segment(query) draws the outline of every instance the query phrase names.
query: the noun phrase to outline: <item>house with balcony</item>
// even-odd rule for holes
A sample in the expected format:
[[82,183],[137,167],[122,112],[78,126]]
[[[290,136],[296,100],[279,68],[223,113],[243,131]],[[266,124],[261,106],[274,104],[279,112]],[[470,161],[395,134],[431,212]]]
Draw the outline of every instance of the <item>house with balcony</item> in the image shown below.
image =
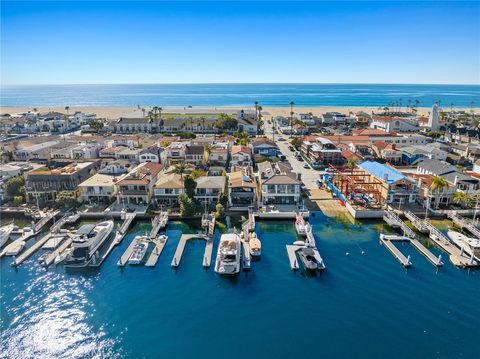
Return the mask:
[[179,207],[178,199],[179,195],[185,192],[184,183],[184,179],[180,174],[174,173],[167,174],[163,173],[159,177],[155,185],[154,192],[155,200],[158,206],[175,207]]
[[248,206],[256,205],[257,201],[257,183],[251,167],[232,167],[231,171],[228,175],[228,183],[227,187],[228,193],[228,202],[231,210],[244,211],[248,211]]
[[157,130],[157,124],[154,122],[150,122],[148,118],[129,118],[121,117],[110,125],[113,127],[113,132],[117,133],[128,134],[145,133],[149,133],[153,132]]
[[254,113],[246,112],[248,111],[241,110],[237,115],[237,126],[239,131],[243,131],[248,133],[251,135],[256,135],[258,131],[258,122],[256,118]]
[[105,158],[100,161],[101,162],[101,166],[99,170],[98,169],[98,173],[108,175],[119,176],[128,172],[130,172],[129,171],[132,165],[129,161],[110,159],[112,158]]
[[171,165],[172,165],[185,162],[185,158],[186,150],[188,143],[189,142],[172,142],[165,150],[162,154],[163,156],[164,154],[164,160],[166,164]]
[[46,167],[38,168],[28,172],[26,175],[25,184],[26,198],[29,203],[43,203],[50,204],[54,202],[58,193],[64,191],[73,192],[77,198],[79,193],[78,189],[78,185],[94,174],[99,166],[99,162],[82,162],[78,163],[70,163],[61,167],[50,168]]
[[202,145],[194,145],[190,144],[186,146],[185,151],[185,162],[186,164],[190,164],[194,166],[201,166],[205,164],[205,147]]
[[154,195],[154,186],[158,179],[160,173],[163,169],[163,165],[151,162],[147,162],[138,165],[128,173],[120,177],[114,186],[116,186],[117,200],[119,204],[128,205],[126,204],[147,205]]
[[208,162],[210,166],[219,166],[226,167],[228,163],[229,155],[229,150],[228,143],[222,142],[221,143],[217,143],[213,145],[212,146],[208,153]]
[[222,176],[202,176],[196,179],[197,185],[195,191],[195,198],[201,202],[210,205],[215,205],[218,201],[221,195],[225,192],[226,188],[226,177]]
[[433,159],[442,161],[446,161],[448,153],[438,148],[432,144],[425,144],[423,145],[416,145],[406,146],[401,148],[402,156],[402,162],[403,164],[412,166],[426,159]]
[[442,187],[436,187],[434,183],[436,176],[428,174],[416,174],[406,173],[404,174],[410,177],[417,182],[418,192],[418,201],[424,205],[428,205],[429,208],[437,209],[442,208],[448,208],[453,202],[454,197],[456,192],[456,188],[452,185],[448,183]]
[[301,187],[302,183],[298,175],[292,172],[287,167],[277,163],[263,162],[258,164],[258,176],[261,188],[261,203],[263,206],[272,205],[301,205]]
[[115,197],[116,193],[116,189],[115,184],[118,177],[97,173],[83,182],[78,185],[79,193],[78,202],[100,203],[99,202],[105,203],[109,203],[111,199]]
[[395,144],[389,143],[385,141],[375,141],[372,146],[372,149],[377,158],[382,158],[387,162],[396,165],[402,164],[402,152],[397,149]]
[[231,156],[230,165],[233,166],[251,166],[252,164],[252,152],[251,148],[247,146],[235,145],[233,147],[232,145]]
[[31,161],[46,162],[51,159],[51,153],[52,149],[58,148],[60,141],[46,141],[41,143],[33,145],[18,149],[14,153],[14,157],[15,161]]
[[256,154],[269,157],[275,157],[279,153],[279,149],[275,142],[266,137],[255,137],[252,142],[253,150],[254,154]]
[[322,137],[318,137],[315,142],[307,141],[302,142],[301,149],[305,156],[307,156],[314,165],[321,165],[326,166],[330,164],[339,165],[343,163],[342,151],[335,146],[330,140]]
[[121,152],[127,148],[126,146],[115,146],[111,147],[108,147],[104,148],[99,151],[99,158],[117,158],[117,153]]
[[401,205],[414,203],[417,199],[418,191],[417,185],[415,181],[388,165],[373,161],[366,161],[358,165],[359,168],[365,171],[368,176],[363,175],[362,182],[369,183],[375,182],[380,184],[379,189],[381,198],[384,203],[395,205]]

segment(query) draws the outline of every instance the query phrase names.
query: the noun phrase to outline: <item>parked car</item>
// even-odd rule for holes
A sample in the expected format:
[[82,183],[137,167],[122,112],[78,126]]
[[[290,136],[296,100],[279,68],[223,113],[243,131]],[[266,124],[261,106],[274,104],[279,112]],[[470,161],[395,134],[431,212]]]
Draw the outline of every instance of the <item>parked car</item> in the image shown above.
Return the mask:
[[306,162],[303,167],[306,169],[310,169],[311,168]]
[[281,137],[280,138],[279,136],[278,141],[286,141],[285,138]]
[[289,148],[289,150],[293,152],[294,151],[295,151],[294,147],[290,145],[288,148]]

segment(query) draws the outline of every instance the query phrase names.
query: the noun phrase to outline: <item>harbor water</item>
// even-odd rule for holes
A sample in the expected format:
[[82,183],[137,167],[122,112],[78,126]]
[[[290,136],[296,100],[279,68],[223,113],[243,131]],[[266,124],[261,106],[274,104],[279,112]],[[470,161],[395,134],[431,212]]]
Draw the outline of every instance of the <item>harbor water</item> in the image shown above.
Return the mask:
[[[188,241],[179,269],[173,270],[170,264],[181,233],[195,233],[201,229],[192,223],[170,222],[166,232],[169,240],[155,267],[129,266],[120,269],[116,263],[135,235],[147,233],[151,227],[149,222],[137,222],[123,241],[110,255],[99,270],[67,270],[61,266],[44,269],[37,264],[40,251],[16,269],[10,266],[12,258],[1,259],[1,336],[0,357],[9,358],[245,358],[449,358],[477,357],[480,351],[477,343],[480,332],[480,271],[468,271],[453,267],[444,254],[445,267],[437,269],[409,245],[397,244],[401,251],[412,258],[413,267],[406,271],[378,241],[379,233],[388,230],[381,222],[341,222],[316,212],[311,218],[317,245],[328,269],[314,276],[290,269],[285,245],[293,243],[297,238],[293,221],[273,222],[258,222],[255,227],[262,242],[262,255],[260,260],[252,262],[252,269],[233,278],[222,277],[201,266],[205,244],[204,240]],[[222,230],[218,229],[215,235],[214,256]],[[437,256],[440,251],[432,249]]]

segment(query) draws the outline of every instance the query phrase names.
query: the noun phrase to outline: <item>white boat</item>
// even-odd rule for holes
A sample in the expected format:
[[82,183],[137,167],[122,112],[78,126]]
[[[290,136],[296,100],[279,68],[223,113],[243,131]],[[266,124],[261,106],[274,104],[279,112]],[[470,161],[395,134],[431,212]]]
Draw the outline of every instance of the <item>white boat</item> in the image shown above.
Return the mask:
[[56,258],[55,256],[54,264],[57,265],[63,262],[71,253],[73,249],[74,248],[69,248],[64,251],[65,252],[60,253]]
[[136,265],[140,264],[144,257],[148,249],[149,242],[148,237],[144,236],[136,236],[134,240],[137,242],[134,247],[133,251],[128,260],[128,264]]
[[465,235],[461,233],[452,230],[448,230],[447,233],[448,236],[452,241],[457,246],[470,256],[474,257],[478,260],[480,260],[480,240],[476,238],[472,238]]
[[87,266],[97,252],[110,234],[113,228],[114,224],[113,220],[109,220],[98,223],[97,225],[91,224],[84,225],[77,230],[72,242],[72,252],[65,258],[65,267],[83,267]]
[[241,246],[240,236],[235,233],[230,233],[228,234],[224,234],[221,236],[216,258],[215,267],[215,272],[219,274],[226,275],[231,275],[236,274],[240,272]]
[[3,255],[10,256],[15,256],[19,254],[22,251],[26,244],[25,241],[21,240],[22,239],[18,239],[6,246],[2,253],[2,257]]
[[306,223],[301,213],[300,213],[296,215],[296,218],[295,225],[297,233],[302,236],[306,236]]
[[8,240],[10,236],[10,235],[14,229],[14,224],[12,223],[9,224],[4,226],[3,225],[0,229],[0,248],[3,247]]
[[249,242],[250,252],[251,256],[260,256],[261,254],[261,243],[257,236],[255,232],[252,232],[250,236]]

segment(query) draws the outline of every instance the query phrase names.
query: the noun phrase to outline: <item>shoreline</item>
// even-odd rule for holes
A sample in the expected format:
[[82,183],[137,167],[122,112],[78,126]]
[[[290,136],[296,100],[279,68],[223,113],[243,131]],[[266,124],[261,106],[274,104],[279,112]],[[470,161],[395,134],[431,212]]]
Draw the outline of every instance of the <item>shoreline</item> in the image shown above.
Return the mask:
[[[80,111],[86,113],[94,113],[99,117],[115,118],[120,117],[143,117],[142,111],[135,106],[71,106],[69,110],[70,114]],[[328,112],[356,113],[362,111],[370,114],[379,110],[379,106],[293,106],[294,113],[307,113],[312,112],[315,116]],[[185,114],[194,113],[230,113],[238,111],[242,109],[247,110],[254,110],[254,105],[250,106],[200,106],[196,107],[178,106],[167,106],[163,107],[163,113],[181,113]],[[0,114],[14,114],[32,111],[34,107],[39,112],[46,112],[53,111],[65,113],[65,108],[60,106],[41,106],[37,107],[19,106],[0,106]],[[290,106],[263,106],[262,113],[266,116],[274,116],[285,115],[290,116]],[[417,115],[428,115],[432,107],[418,107]],[[470,112],[471,108],[455,108],[453,110]],[[152,107],[150,106],[143,107],[148,112]],[[479,112],[480,108],[476,107],[472,110]]]

